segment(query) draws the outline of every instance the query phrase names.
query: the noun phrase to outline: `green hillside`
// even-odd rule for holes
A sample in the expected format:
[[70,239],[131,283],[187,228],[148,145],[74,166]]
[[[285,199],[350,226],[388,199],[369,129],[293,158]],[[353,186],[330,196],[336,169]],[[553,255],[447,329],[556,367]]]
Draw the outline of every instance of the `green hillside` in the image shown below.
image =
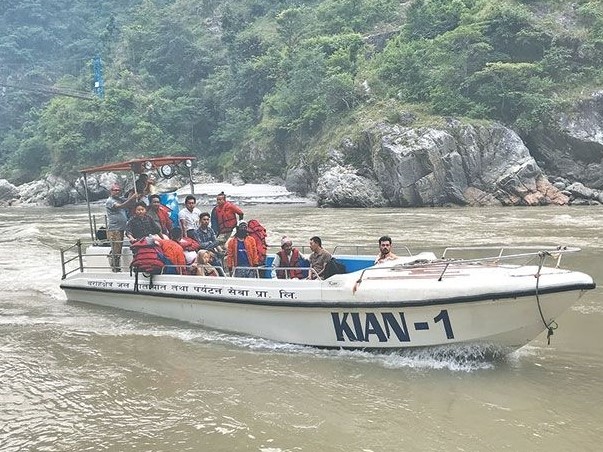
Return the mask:
[[[603,3],[597,1],[423,0],[404,2],[389,0],[334,0],[312,1],[266,0],[110,0],[99,2],[56,0],[19,0],[0,4],[0,176],[17,183],[33,179],[46,171],[65,175],[81,167],[142,155],[196,155],[214,173],[227,172],[235,164],[247,181],[282,173],[288,164],[304,156],[320,155],[327,141],[370,117],[394,121],[399,111],[412,111],[427,121],[440,115],[499,121],[522,133],[538,127],[576,98],[603,87]],[[92,59],[101,58],[105,96],[95,94]]]

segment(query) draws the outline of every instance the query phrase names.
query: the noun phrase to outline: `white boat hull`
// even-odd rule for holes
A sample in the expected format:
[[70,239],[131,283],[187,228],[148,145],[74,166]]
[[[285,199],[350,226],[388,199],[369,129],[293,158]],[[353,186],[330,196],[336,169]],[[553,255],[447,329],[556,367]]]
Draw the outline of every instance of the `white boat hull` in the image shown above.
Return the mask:
[[[75,273],[61,284],[69,300],[128,310],[192,323],[215,329],[259,337],[281,342],[331,348],[396,349],[466,343],[482,343],[513,349],[523,346],[545,330],[546,326],[578,299],[585,290],[595,286],[590,277],[581,273],[549,269],[540,277],[540,289],[536,296],[534,268],[518,267],[507,272],[481,267],[477,269],[467,268],[438,280],[436,275],[416,277],[416,269],[396,274],[392,281],[390,268],[356,284],[361,272],[350,275],[337,275],[325,281],[222,278],[164,275],[153,276],[151,281],[140,273],[137,286],[130,273]],[[491,272],[498,274],[500,281],[492,288],[484,278]],[[466,287],[469,280],[477,282],[472,287]]]

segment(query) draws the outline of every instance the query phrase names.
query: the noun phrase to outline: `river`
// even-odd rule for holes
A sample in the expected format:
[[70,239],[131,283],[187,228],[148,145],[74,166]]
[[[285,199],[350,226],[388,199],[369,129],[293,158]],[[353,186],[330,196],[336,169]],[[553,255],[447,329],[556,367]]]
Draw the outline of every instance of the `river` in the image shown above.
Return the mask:
[[121,311],[68,303],[59,287],[61,271],[58,249],[88,232],[87,213],[83,205],[58,209],[18,207],[0,209],[0,450],[6,451],[347,451],[601,451],[603,438],[603,207],[364,209],[323,209],[295,206],[245,206],[246,218],[258,218],[268,229],[270,244],[279,243],[282,235],[288,235],[296,245],[307,245],[310,236],[320,235],[327,250],[339,244],[370,245],[376,254],[379,235],[392,235],[395,252],[405,245],[415,251],[442,251],[446,245],[541,244],[576,245],[584,251],[564,258],[567,265],[591,274],[599,285],[558,319],[559,326],[548,345],[544,334],[520,350],[503,358],[483,358],[470,347],[455,352],[429,351],[384,354],[320,350],[223,333],[187,324]]

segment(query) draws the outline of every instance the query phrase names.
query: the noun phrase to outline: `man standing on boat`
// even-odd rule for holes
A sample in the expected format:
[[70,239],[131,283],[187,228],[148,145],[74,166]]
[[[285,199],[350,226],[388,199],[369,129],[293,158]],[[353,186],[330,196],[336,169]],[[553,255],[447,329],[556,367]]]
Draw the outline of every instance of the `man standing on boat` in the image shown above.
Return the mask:
[[226,200],[226,196],[224,192],[222,192],[217,195],[216,201],[217,203],[212,210],[211,215],[211,226],[218,236],[218,240],[222,245],[227,241],[238,222],[243,220],[244,214],[241,208]]
[[121,271],[121,266],[120,262],[121,258],[123,242],[127,221],[127,211],[136,200],[136,194],[132,193],[129,198],[126,199],[120,196],[121,188],[118,184],[113,184],[110,190],[110,196],[107,200],[105,205],[106,209],[107,223],[107,238],[111,244],[111,251],[110,260],[113,273]]
[[323,279],[323,274],[326,268],[327,264],[331,259],[332,255],[322,247],[322,242],[320,237],[315,236],[310,239],[310,249],[312,250],[312,254],[309,257],[311,270],[314,270],[309,272],[308,279],[316,279],[318,278]]
[[376,258],[374,263],[379,264],[389,260],[393,260],[399,257],[392,252],[391,253],[392,239],[388,236],[383,236],[379,238],[379,246],[380,254]]

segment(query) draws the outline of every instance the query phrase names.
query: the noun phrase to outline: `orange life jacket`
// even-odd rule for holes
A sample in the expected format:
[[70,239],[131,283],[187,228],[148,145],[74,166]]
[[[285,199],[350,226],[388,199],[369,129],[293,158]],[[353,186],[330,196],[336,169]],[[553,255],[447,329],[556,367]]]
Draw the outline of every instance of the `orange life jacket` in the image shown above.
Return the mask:
[[237,215],[243,214],[242,210],[235,205],[227,201],[220,206],[214,207],[213,212],[215,214],[215,218],[217,226],[217,230],[214,231],[218,234],[225,234],[229,233],[236,227],[238,218],[237,219]]

